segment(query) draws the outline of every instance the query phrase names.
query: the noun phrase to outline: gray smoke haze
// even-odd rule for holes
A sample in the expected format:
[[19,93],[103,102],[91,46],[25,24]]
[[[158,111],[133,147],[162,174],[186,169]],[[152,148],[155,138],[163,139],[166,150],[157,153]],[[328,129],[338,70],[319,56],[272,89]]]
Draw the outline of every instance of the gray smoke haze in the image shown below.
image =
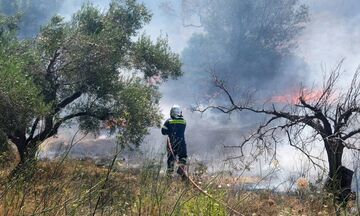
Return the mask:
[[[304,1],[309,5],[312,16],[311,21],[303,32],[299,39],[299,46],[295,53],[303,58],[310,69],[309,80],[314,83],[321,84],[323,76],[324,70],[328,71],[333,67],[339,63],[343,59],[345,60],[342,66],[343,72],[339,84],[340,87],[345,89],[349,84],[356,69],[359,67],[360,63],[360,2],[355,0],[344,1],[342,0],[327,1],[323,0],[308,0]],[[354,158],[354,152],[345,149],[344,165],[358,171],[358,164],[359,160]]]
[[[321,0],[308,0],[304,1],[309,7],[311,19],[298,39],[299,47],[295,50],[295,54],[304,60],[309,69],[308,80],[309,84],[321,85],[323,78],[324,72],[329,73],[330,69],[334,67],[343,59],[345,60],[341,68],[344,70],[339,83],[340,87],[346,88],[348,86],[353,74],[360,63],[360,27],[358,24],[360,21],[360,2],[355,0],[346,1],[340,0],[329,1]],[[298,170],[299,165],[298,161],[306,161],[305,157],[286,144],[279,149],[279,161],[284,170]],[[354,152],[345,149],[344,158],[344,165],[350,168],[358,171],[358,159],[355,159]],[[326,159],[321,145],[313,148],[314,155],[320,154],[322,159]],[[312,169],[310,172],[314,177],[317,171]]]
[[307,0],[312,14],[312,20],[307,27],[299,39],[300,45],[297,51],[298,55],[303,56],[311,71],[311,79],[316,80],[321,79],[321,68],[324,64],[328,68],[337,64],[341,59],[345,59],[343,66],[343,68],[346,72],[342,78],[345,84],[359,65],[360,55],[359,46],[360,48],[360,28],[359,24],[360,18],[360,5],[359,1],[352,0],[346,1],[337,0],[331,1],[323,1],[325,0],[313,1]]
[[[216,5],[210,8],[211,13],[204,15],[210,17],[203,17],[204,25],[201,29],[188,26],[196,31],[183,49],[182,54],[185,75],[178,80],[165,83],[162,88],[163,95],[162,106],[166,112],[175,103],[186,107],[208,98],[211,103],[225,103],[222,99],[213,99],[212,95],[217,95],[212,83],[212,78],[209,70],[214,71],[218,76],[236,89],[242,90],[251,89],[266,97],[288,89],[294,86],[294,80],[298,85],[301,81],[306,82],[306,68],[301,59],[293,55],[282,57],[272,50],[259,47],[257,40],[246,36],[257,32],[261,22],[255,17],[248,20],[246,17],[260,15],[260,8],[255,7],[252,11],[248,11],[247,5],[256,5],[248,1],[228,1],[214,1]],[[224,164],[224,158],[240,155],[239,151],[235,149],[224,149],[225,145],[230,146],[237,145],[241,142],[242,136],[247,134],[264,117],[250,114],[233,114],[229,116],[211,112],[204,114],[185,112],[185,118],[188,118],[187,140],[190,154],[209,164]],[[259,170],[255,164],[255,171],[251,170],[252,175],[259,174]],[[270,5],[271,10],[276,10],[276,6]],[[242,20],[247,20],[242,24]]]
[[[160,90],[163,95],[160,105],[165,118],[169,115],[170,108],[174,103],[184,107],[184,116],[188,123],[186,136],[190,158],[207,162],[210,168],[216,164],[224,164],[225,157],[239,154],[235,151],[223,149],[223,145],[234,145],[238,144],[242,134],[246,134],[261,118],[247,115],[236,115],[228,116],[210,112],[203,115],[190,112],[190,106],[214,93],[211,83],[211,77],[207,70],[212,69],[227,71],[222,78],[229,81],[239,81],[240,87],[247,84],[252,84],[252,88],[263,88],[262,84],[266,84],[265,89],[273,94],[278,94],[300,83],[310,84],[315,83],[320,84],[323,77],[323,67],[329,68],[337,64],[341,59],[346,58],[343,67],[346,71],[342,80],[344,84],[359,65],[360,59],[360,6],[359,0],[307,0],[301,1],[309,6],[310,20],[296,38],[298,44],[297,48],[292,49],[292,56],[282,63],[276,66],[276,73],[269,78],[260,73],[250,77],[242,76],[235,79],[226,76],[232,75],[234,71],[239,71],[239,65],[233,64],[229,68],[225,68],[226,64],[218,65],[201,64],[203,60],[211,58],[211,53],[206,53],[206,47],[202,48],[204,52],[197,53],[194,44],[197,38],[193,35],[204,33],[204,29],[200,27],[184,26],[184,0],[142,0],[153,13],[153,19],[144,31],[153,38],[160,35],[167,36],[170,44],[174,51],[181,53],[184,63],[184,77],[170,81],[161,86]],[[305,160],[307,159],[289,145],[279,146],[277,159],[281,170],[280,175],[286,175],[304,173],[309,165]],[[75,147],[74,155],[100,157],[108,155],[114,148],[115,144],[108,138],[102,136],[98,138],[88,137]],[[158,128],[152,130],[141,148],[145,155],[165,151],[165,139]],[[70,19],[71,15],[79,9],[84,1],[66,0],[56,12]],[[59,139],[66,143],[74,132],[68,129],[64,133],[59,135]],[[105,9],[110,1],[93,0],[94,4]],[[259,164],[254,164],[251,171],[252,176],[264,172],[259,170]],[[348,158],[346,166],[355,167],[351,160],[351,152],[346,152]],[[198,24],[197,16],[185,19],[191,23]],[[44,151],[52,152],[57,148],[44,145]],[[322,154],[322,147],[313,149],[315,154]],[[226,7],[226,0],[221,6]],[[232,53],[224,52],[231,57]],[[315,174],[317,170],[309,172]],[[238,22],[234,18],[233,23]],[[266,168],[270,167],[267,162]]]
[[[280,82],[287,82],[297,87],[300,83],[311,85],[321,85],[324,73],[339,63],[341,59],[345,59],[343,66],[344,72],[339,84],[346,87],[354,72],[360,63],[360,17],[360,2],[355,0],[346,1],[340,0],[329,1],[323,0],[307,0],[303,3],[309,6],[310,19],[305,28],[297,37],[298,47],[292,50],[298,61],[290,61],[280,67],[279,77],[271,81],[270,86],[278,87]],[[223,150],[221,150],[223,145],[232,145],[237,144],[241,138],[240,134],[246,132],[248,128],[254,125],[259,119],[252,120],[245,116],[232,115],[230,119],[226,116],[221,117],[208,113],[200,118],[198,114],[191,114],[187,112],[184,116],[188,118],[188,126],[187,135],[190,154],[213,155],[208,157],[215,159],[216,163],[221,163]],[[177,81],[171,81],[162,86],[163,97],[162,106],[166,114],[172,104],[177,103],[186,107],[205,97],[203,86],[207,87],[211,77],[200,74],[188,73],[185,69],[185,75]],[[299,175],[305,172],[312,179],[319,170],[314,170],[303,155],[287,144],[278,149],[278,160],[283,176],[294,174]],[[357,163],[353,158],[353,152],[347,150],[344,163],[349,168],[357,169]],[[322,145],[313,144],[313,154],[325,159]],[[290,80],[295,77],[286,75],[293,72],[296,70],[297,80]],[[193,28],[195,32],[202,32],[197,28]],[[189,65],[184,65],[184,68],[189,68]],[[256,170],[259,165],[254,165]],[[186,58],[183,51],[183,58]],[[184,28],[179,25],[179,29]],[[280,78],[285,75],[285,79]],[[286,87],[281,89],[286,91]],[[187,49],[188,45],[183,49]]]

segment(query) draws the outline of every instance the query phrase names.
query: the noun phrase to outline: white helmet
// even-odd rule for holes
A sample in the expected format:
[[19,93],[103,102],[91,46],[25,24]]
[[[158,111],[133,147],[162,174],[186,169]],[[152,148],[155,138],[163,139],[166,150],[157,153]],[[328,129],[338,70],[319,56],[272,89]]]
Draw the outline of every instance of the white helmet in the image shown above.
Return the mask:
[[181,106],[176,105],[172,106],[172,107],[170,111],[170,116],[174,118],[177,118],[182,117],[182,111],[180,107]]

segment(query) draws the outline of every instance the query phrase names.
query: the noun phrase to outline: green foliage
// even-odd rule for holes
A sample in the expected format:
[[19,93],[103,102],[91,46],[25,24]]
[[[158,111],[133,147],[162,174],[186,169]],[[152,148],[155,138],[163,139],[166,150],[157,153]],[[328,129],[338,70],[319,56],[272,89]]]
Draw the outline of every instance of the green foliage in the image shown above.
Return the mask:
[[139,4],[136,0],[121,0],[123,1],[116,0],[112,0],[110,4],[110,8],[107,14],[108,17],[111,22],[108,23],[110,28],[114,31],[118,31],[123,32],[132,36],[137,35],[137,30],[141,29],[145,24],[149,23],[151,19],[151,15],[150,13],[143,4]]
[[[166,40],[162,38],[153,43],[146,35],[139,36],[139,30],[150,21],[151,15],[144,6],[133,0],[114,0],[107,11],[102,11],[91,4],[85,4],[73,17],[69,23],[59,16],[54,16],[47,25],[43,26],[38,36],[34,39],[26,41],[21,41],[13,37],[12,48],[3,47],[0,52],[4,54],[0,58],[1,63],[0,74],[0,89],[4,99],[2,110],[15,105],[13,116],[2,115],[8,122],[2,119],[1,125],[6,125],[10,128],[18,127],[16,137],[12,131],[6,132],[17,146],[28,146],[33,149],[38,143],[55,134],[62,125],[73,120],[77,120],[79,126],[83,131],[96,133],[105,127],[110,128],[110,132],[117,134],[119,142],[123,145],[132,144],[138,146],[148,131],[148,127],[159,126],[161,117],[158,107],[159,95],[157,86],[160,82],[150,84],[149,79],[155,76],[160,80],[165,80],[170,77],[175,78],[181,75],[181,64],[178,55],[171,52]],[[45,126],[38,131],[40,119]],[[6,56],[7,51],[11,51],[12,55]]]
[[89,35],[96,35],[100,33],[103,29],[104,28],[102,16],[100,12],[100,11],[95,8],[89,3],[85,5],[84,5],[82,9],[83,10],[82,12],[75,15],[74,19],[75,23],[84,34]]
[[40,30],[40,26],[48,22],[53,14],[55,14],[63,3],[63,0],[54,0],[50,1],[44,0],[0,0],[0,13],[4,14],[8,16],[12,16],[16,15],[20,18],[19,27],[20,27],[19,36],[22,38],[28,38],[35,37]]
[[45,51],[47,55],[51,55],[58,49],[59,49],[64,42],[65,36],[65,24],[62,17],[58,16],[53,16],[50,22],[50,23],[41,29],[41,37],[39,41],[39,45],[40,49]]
[[0,106],[0,111],[2,114],[0,117],[0,125],[15,129],[15,128],[27,126],[23,124],[25,124],[32,120],[33,116],[39,114],[40,108],[43,103],[40,97],[39,98],[40,93],[38,89],[32,81],[30,77],[26,77],[24,73],[23,74],[24,67],[21,61],[15,58],[11,59],[6,59],[11,61],[5,61],[0,57],[0,95],[1,99]]
[[[147,161],[141,169],[138,179],[138,187],[139,191],[135,198],[133,205],[133,213],[137,213],[143,215],[218,215],[216,216],[229,215],[226,207],[220,204],[213,199],[201,193],[197,190],[193,190],[193,185],[161,174],[161,170],[163,169],[161,160],[159,161]],[[214,194],[217,200],[224,200],[228,193],[226,190],[219,190],[208,188],[210,194]]]
[[140,80],[136,81],[132,81],[119,93],[116,106],[118,110],[118,113],[122,113],[117,117],[121,119],[121,124],[126,127],[126,131],[122,129],[123,133],[119,133],[118,138],[121,144],[125,144],[130,142],[138,146],[143,140],[144,135],[148,133],[148,128],[154,126],[160,127],[160,120],[162,116],[158,111],[157,105],[159,101],[160,96],[156,89],[150,86],[143,85]]
[[[224,216],[228,215],[228,211],[227,211],[226,207],[214,201],[214,200],[203,194],[199,194],[199,195],[194,197],[186,202],[180,207],[178,211],[185,215],[211,215]],[[226,193],[226,192],[215,191],[210,194],[216,194],[217,196],[216,195],[217,200],[223,200],[223,198]]]
[[10,42],[13,40],[16,33],[16,31],[18,28],[18,17],[7,17],[0,14],[0,47],[4,47],[9,45],[9,41]]
[[[172,53],[167,44],[167,40],[163,38],[159,38],[156,44],[153,44],[149,37],[142,35],[137,43],[135,44],[134,49],[135,61],[135,65],[137,65],[137,69],[143,70],[146,78],[154,76],[159,75],[164,79],[167,79],[169,76],[175,78],[182,75],[181,67],[181,63],[177,54]],[[160,70],[163,73],[158,74]]]
[[41,92],[35,84],[29,75],[27,65],[30,58],[32,62],[31,52],[26,51],[26,44],[21,44],[15,40],[15,25],[13,17],[0,17],[2,33],[0,39],[5,43],[1,43],[0,48],[0,125],[0,129],[8,135],[14,131],[27,128],[35,115],[43,115],[46,111],[46,107],[42,100]]

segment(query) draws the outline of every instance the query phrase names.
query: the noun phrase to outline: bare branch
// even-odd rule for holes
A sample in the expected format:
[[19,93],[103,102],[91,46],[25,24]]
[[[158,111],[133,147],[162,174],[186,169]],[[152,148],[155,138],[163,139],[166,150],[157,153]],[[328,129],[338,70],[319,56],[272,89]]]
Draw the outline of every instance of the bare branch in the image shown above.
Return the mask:
[[304,98],[301,96],[299,99],[301,104],[306,108],[310,109],[315,115],[315,117],[322,121],[323,125],[324,125],[324,129],[326,132],[326,134],[330,134],[332,133],[332,129],[330,124],[326,117],[325,116],[320,109],[315,106],[312,106],[306,102]]
[[324,170],[324,168],[313,160],[314,159],[312,158],[320,160],[319,159],[319,158],[313,156],[306,152],[305,151],[304,149],[299,147],[292,142],[292,139],[290,134],[288,130],[286,130],[286,132],[289,144],[304,154],[309,160],[313,165],[321,169],[322,170]]
[[344,140],[344,141],[354,136],[355,135],[360,133],[360,128],[356,129],[350,132],[344,136],[343,135],[342,140]]

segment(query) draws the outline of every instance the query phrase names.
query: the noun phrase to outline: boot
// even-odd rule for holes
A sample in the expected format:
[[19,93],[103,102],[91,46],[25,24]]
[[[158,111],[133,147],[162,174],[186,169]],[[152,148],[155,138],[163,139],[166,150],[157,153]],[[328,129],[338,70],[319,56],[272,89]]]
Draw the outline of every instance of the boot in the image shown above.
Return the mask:
[[187,180],[187,174],[186,165],[179,165],[178,169],[177,170],[177,174],[179,174],[181,176],[182,180]]

